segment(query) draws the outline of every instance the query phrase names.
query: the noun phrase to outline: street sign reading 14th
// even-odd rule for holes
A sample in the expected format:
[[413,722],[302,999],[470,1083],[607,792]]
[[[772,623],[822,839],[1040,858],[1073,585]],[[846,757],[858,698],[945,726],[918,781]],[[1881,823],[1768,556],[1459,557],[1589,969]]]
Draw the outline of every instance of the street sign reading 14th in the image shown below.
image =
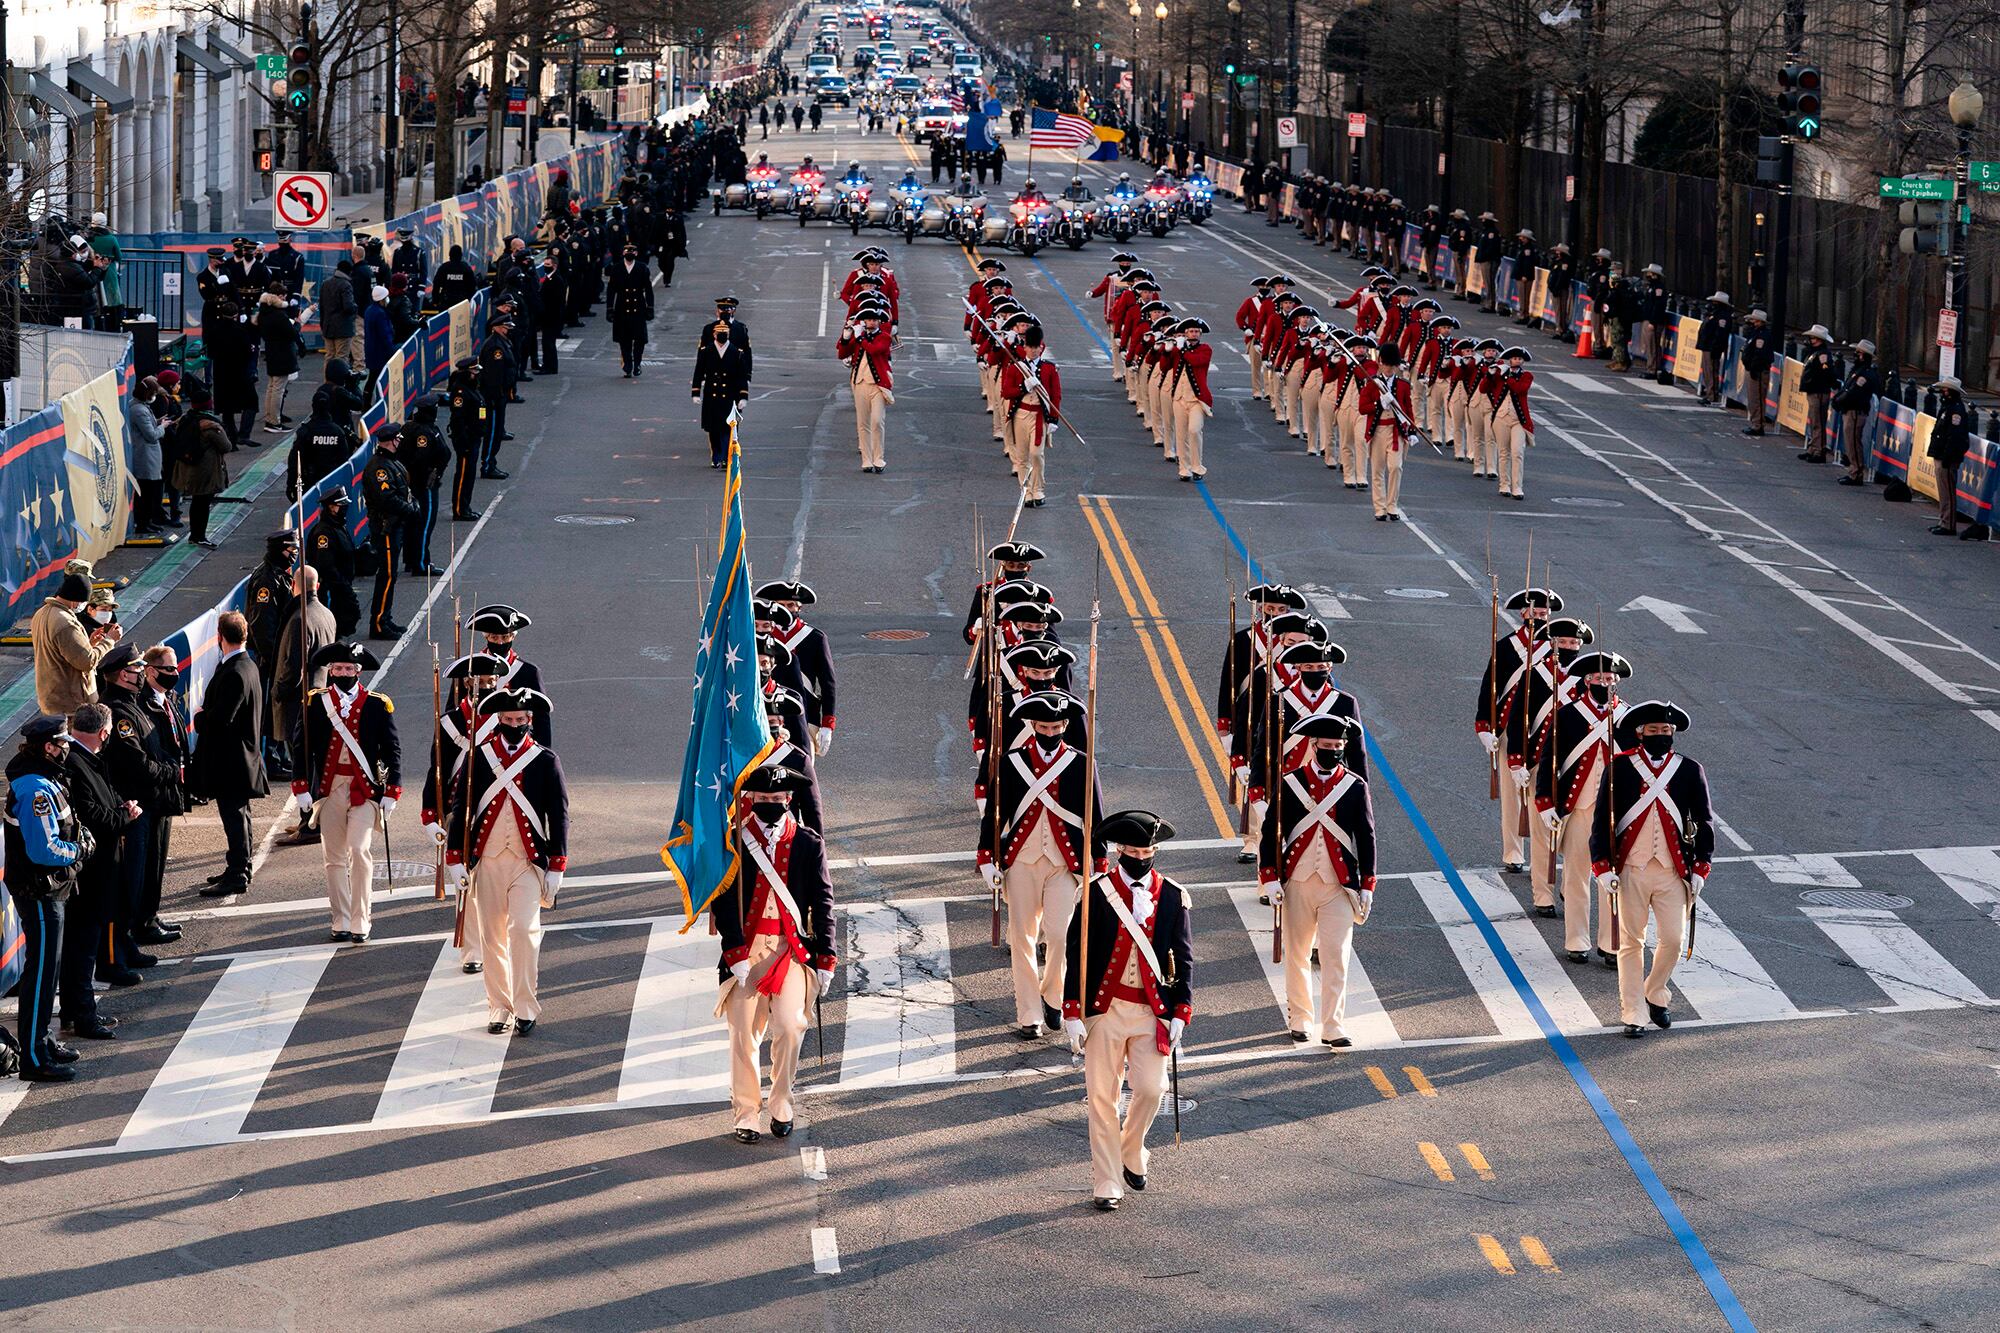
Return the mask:
[[1949,180],[1914,177],[1885,177],[1880,180],[1879,197],[1906,200],[1949,201],[1953,194],[1953,182]]

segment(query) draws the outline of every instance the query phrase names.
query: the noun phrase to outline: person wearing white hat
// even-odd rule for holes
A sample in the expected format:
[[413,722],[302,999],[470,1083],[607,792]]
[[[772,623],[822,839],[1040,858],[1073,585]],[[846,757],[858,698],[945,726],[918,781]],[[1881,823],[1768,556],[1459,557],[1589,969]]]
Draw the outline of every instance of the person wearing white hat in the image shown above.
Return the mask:
[[1865,484],[1869,454],[1867,429],[1875,398],[1882,390],[1882,377],[1874,362],[1876,347],[1871,340],[1863,339],[1855,344],[1853,364],[1832,403],[1833,409],[1841,414],[1842,438],[1848,468],[1838,484],[1856,486]]
[[1959,380],[1953,376],[1943,376],[1935,384],[1938,402],[1934,412],[1934,425],[1926,452],[1935,465],[1935,485],[1939,499],[1939,521],[1929,530],[1933,535],[1956,536],[1958,529],[1956,498],[1957,473],[1969,449],[1971,434],[1971,415]]
[[1807,348],[1799,383],[1807,401],[1806,448],[1800,452],[1799,459],[1823,464],[1827,460],[1828,411],[1831,395],[1841,382],[1841,363],[1831,347],[1832,335],[1824,325],[1815,324],[1806,332]]
[[1722,397],[1721,368],[1730,344],[1732,303],[1726,292],[1719,290],[1709,298],[1709,307],[1697,335],[1697,349],[1700,359],[1697,387],[1698,400],[1705,407]]
[[1768,326],[1766,312],[1760,308],[1749,311],[1742,333],[1743,345],[1739,355],[1739,362],[1743,375],[1746,411],[1749,423],[1741,432],[1747,436],[1760,437],[1765,434],[1765,402],[1769,375],[1777,353],[1775,336]]

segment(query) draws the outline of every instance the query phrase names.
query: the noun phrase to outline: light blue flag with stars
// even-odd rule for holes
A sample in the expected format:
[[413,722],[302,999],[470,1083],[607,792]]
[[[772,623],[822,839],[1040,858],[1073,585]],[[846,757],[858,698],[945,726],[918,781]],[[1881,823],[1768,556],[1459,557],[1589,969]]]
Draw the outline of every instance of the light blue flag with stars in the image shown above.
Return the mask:
[[732,430],[716,571],[703,619],[695,670],[693,713],[670,838],[662,849],[662,859],[679,885],[690,929],[714,898],[732,884],[741,869],[732,820],[744,778],[776,748],[762,706],[757,660],[751,573],[747,559],[740,492],[740,451]]

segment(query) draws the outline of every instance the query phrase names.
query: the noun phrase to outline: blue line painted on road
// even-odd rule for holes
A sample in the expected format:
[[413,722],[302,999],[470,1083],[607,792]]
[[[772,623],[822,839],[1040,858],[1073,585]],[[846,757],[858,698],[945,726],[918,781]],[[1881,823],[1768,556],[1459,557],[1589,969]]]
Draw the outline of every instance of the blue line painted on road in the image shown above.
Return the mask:
[[1040,259],[1030,259],[1031,263],[1049,282],[1077,319],[1086,332],[1109,357],[1115,355],[1110,345],[1086,317],[1059,281]]
[[[1603,1090],[1554,1020],[1502,941],[1493,924],[1470,893],[1439,838],[1418,807],[1370,731],[1363,735],[1375,771],[1408,815],[1428,851],[1553,1050],[1661,1216],[1732,1329],[1748,1333],[1756,1328],[1705,1246],[1672,1197]],[[1258,583],[1266,580],[1262,570],[1201,479],[1194,483],[1209,511]]]

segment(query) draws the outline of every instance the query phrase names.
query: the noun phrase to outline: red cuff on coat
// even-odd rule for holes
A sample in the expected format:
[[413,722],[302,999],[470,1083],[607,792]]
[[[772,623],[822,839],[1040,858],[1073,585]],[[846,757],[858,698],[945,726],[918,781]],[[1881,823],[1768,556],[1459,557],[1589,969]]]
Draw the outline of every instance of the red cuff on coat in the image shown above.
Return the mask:
[[1192,1013],[1190,1004],[1182,1004],[1175,1007],[1171,1016],[1180,1019],[1185,1025],[1191,1022]]
[[558,872],[566,872],[568,859],[566,855],[550,857],[546,869]]
[[731,949],[724,949],[722,959],[725,965],[732,967],[737,963],[747,959],[751,947],[747,944]]

